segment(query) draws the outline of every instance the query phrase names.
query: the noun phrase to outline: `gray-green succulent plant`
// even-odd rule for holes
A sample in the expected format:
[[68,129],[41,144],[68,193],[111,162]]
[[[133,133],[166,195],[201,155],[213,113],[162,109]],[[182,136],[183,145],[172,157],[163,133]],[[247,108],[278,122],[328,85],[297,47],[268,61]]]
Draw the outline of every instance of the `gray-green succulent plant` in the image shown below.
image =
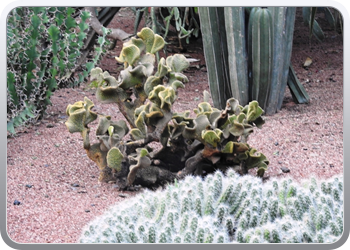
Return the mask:
[[[70,133],[80,132],[84,140],[84,148],[89,156],[101,169],[100,181],[117,181],[123,189],[135,184],[149,185],[171,182],[190,174],[200,175],[220,169],[224,170],[231,167],[245,175],[250,168],[257,168],[257,174],[262,177],[269,163],[265,156],[247,144],[247,139],[256,127],[261,128],[264,122],[262,118],[263,111],[255,100],[243,107],[233,98],[229,99],[224,110],[215,109],[208,103],[208,92],[204,101],[198,104],[198,108],[193,110],[197,117],[191,118],[189,110],[179,113],[172,112],[172,107],[177,98],[178,88],[184,88],[188,80],[184,72],[190,65],[184,55],[176,54],[160,59],[154,73],[154,65],[156,61],[155,53],[162,49],[165,43],[162,37],[156,34],[150,28],[144,28],[133,38],[125,43],[117,61],[124,64],[124,70],[121,71],[118,79],[99,68],[94,68],[91,72],[91,79],[97,88],[96,97],[102,103],[116,103],[127,122],[123,121],[112,121],[110,116],[95,113],[92,109],[94,104],[88,98],[67,107],[67,113],[69,117],[66,124]],[[87,125],[100,117],[96,133],[99,143],[91,145],[89,137],[90,129]],[[155,151],[148,145],[152,142],[160,142],[161,148]]]

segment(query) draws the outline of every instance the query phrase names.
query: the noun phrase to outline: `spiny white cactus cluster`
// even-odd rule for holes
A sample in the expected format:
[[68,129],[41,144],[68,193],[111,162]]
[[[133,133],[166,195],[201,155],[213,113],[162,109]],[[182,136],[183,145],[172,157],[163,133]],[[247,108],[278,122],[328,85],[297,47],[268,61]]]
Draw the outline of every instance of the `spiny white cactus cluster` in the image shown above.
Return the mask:
[[247,175],[240,176],[230,169],[225,176],[220,172],[209,175],[203,180],[199,177],[189,176],[177,183],[168,186],[165,190],[156,192],[146,191],[122,203],[118,203],[86,226],[79,240],[82,243],[254,243],[275,243],[334,242],[341,237],[343,229],[343,184],[342,177],[334,177],[328,180],[317,182],[314,178],[302,184],[294,182],[290,179],[273,179],[263,184],[260,178]]

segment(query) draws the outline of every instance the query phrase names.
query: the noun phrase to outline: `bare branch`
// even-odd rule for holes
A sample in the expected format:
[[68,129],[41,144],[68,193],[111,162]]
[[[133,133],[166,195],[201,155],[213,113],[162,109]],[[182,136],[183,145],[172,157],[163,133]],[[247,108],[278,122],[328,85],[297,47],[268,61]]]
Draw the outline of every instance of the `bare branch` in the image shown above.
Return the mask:
[[[93,29],[94,29],[97,34],[102,35],[103,35],[103,33],[102,29],[103,25],[100,22],[96,16],[95,7],[86,7],[85,9],[91,13],[90,23],[89,21],[89,23],[92,28]],[[108,29],[111,31],[108,35],[107,33],[107,37],[112,39],[117,40],[123,41],[128,39],[133,35],[128,33],[118,28],[116,29]]]

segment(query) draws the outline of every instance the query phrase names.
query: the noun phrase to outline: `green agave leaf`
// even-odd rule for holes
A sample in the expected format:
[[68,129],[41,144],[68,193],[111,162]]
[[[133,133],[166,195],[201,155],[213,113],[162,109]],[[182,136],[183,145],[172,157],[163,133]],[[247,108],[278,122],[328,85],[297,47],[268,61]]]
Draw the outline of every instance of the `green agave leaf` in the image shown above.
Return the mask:
[[124,158],[123,154],[122,154],[118,148],[114,147],[108,151],[107,156],[106,158],[108,167],[109,167],[116,170],[117,172],[121,171],[121,168],[122,162]]

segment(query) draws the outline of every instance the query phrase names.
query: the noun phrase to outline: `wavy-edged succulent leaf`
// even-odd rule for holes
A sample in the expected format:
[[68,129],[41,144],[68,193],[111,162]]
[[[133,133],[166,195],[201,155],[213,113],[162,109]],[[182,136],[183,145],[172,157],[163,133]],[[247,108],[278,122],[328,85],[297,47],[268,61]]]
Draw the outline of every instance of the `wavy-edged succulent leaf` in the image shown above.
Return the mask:
[[129,128],[124,120],[120,120],[116,121],[111,121],[110,125],[113,126],[114,130],[113,133],[118,135],[120,137],[118,138],[123,138],[125,135],[129,133]]
[[149,95],[150,93],[153,89],[155,87],[161,84],[162,84],[162,82],[161,78],[160,78],[156,76],[149,76],[146,81],[144,85],[144,89],[146,94]]
[[244,125],[240,123],[235,120],[231,125],[229,129],[229,132],[234,136],[239,136],[243,135],[244,131]]
[[194,113],[198,115],[196,116],[204,115],[202,114],[206,115],[209,119],[211,112],[212,114],[213,110],[210,104],[206,102],[203,102],[198,104],[198,109],[194,109]]
[[155,56],[156,55],[148,53],[141,56],[139,62],[138,60],[138,65],[143,65],[145,68],[144,72],[147,77],[151,75],[153,73],[154,69],[154,65],[156,61]]
[[129,169],[129,173],[127,177],[127,184],[130,185],[134,182],[137,171],[141,168],[145,168],[150,166],[151,165],[151,161],[149,157],[149,153],[147,149],[145,148],[138,148],[137,150],[136,148],[137,156],[136,158],[131,156],[129,156],[129,160],[132,162],[134,162],[137,164],[130,165]]
[[97,67],[95,68],[93,68],[90,73],[90,80],[96,80],[98,82],[102,82],[103,80],[102,76],[103,70],[101,68]]
[[150,92],[148,96],[149,100],[156,104],[156,105],[160,107],[161,105],[161,101],[159,97],[159,92],[163,91],[164,89],[165,91],[165,87],[162,85],[159,85],[155,86],[151,92]]
[[228,111],[228,113],[232,114],[239,115],[241,111],[241,105],[240,107],[239,102],[238,100],[234,98],[229,98],[231,99],[228,99],[226,104],[226,108]]
[[102,103],[116,103],[119,101],[124,102],[131,96],[126,91],[121,88],[117,87],[107,86],[109,87],[98,87],[96,93],[96,99]]
[[176,94],[174,89],[172,87],[168,87],[161,91],[159,92],[159,96],[161,103],[160,107],[161,109],[170,110],[172,105],[174,102],[176,98]]
[[167,75],[171,70],[171,68],[166,65],[166,62],[164,58],[161,58],[158,64],[158,69],[155,75],[157,77],[161,78]]
[[190,64],[189,63],[185,56],[181,54],[176,54],[172,56],[168,56],[166,59],[166,65],[171,68],[171,71],[176,72],[181,72],[189,67]]
[[146,114],[145,117],[148,125],[149,124],[155,126],[157,121],[161,118],[165,116],[164,115],[161,111],[153,111],[151,112]]
[[145,73],[146,69],[147,70],[143,65],[139,65],[134,68],[131,66],[120,72],[119,81],[119,87],[125,90],[126,90],[139,84],[142,84],[143,81],[146,76]]
[[254,123],[256,126],[257,127],[260,129],[262,128],[262,126],[265,122],[265,121],[261,116],[259,117],[258,118],[254,120]]
[[140,129],[134,128],[130,130],[130,135],[134,141],[145,139],[145,134],[141,134],[143,133],[139,130]]
[[248,106],[247,117],[247,121],[249,122],[253,122],[262,115],[264,111],[259,105],[257,101],[251,101]]
[[189,139],[196,139],[200,141],[203,141],[202,136],[202,131],[208,129],[206,128],[210,127],[210,123],[207,116],[205,115],[200,115],[195,119],[193,120],[193,124],[190,124],[186,126],[183,132],[183,134],[184,138]]
[[97,67],[91,70],[91,75],[90,80],[94,82],[95,84],[93,85],[97,87],[102,86],[104,87],[109,86],[116,86],[118,85],[117,80],[106,71],[104,72],[101,71],[103,70]]
[[110,150],[111,148],[109,141],[110,136],[108,135],[98,135],[95,137],[99,140],[100,146],[100,150],[105,152]]
[[257,151],[257,149],[253,148],[250,149],[250,150],[245,153],[248,157],[247,156],[246,163],[247,169],[249,169],[257,167],[262,171],[262,169],[266,170],[269,163],[269,162],[266,156],[263,154]]
[[70,106],[70,104],[67,106],[66,113],[69,117],[65,123],[70,133],[79,132],[83,132],[84,128],[86,128],[88,124],[95,120],[97,118],[97,114],[91,110],[94,106],[93,102],[85,96],[84,101],[79,101]]
[[74,109],[74,111],[67,111],[67,113],[69,116],[68,120],[65,123],[70,133],[81,132],[84,130],[84,123],[83,121],[85,117],[86,113],[81,104],[82,108],[77,109],[77,103],[73,104],[75,105],[68,105],[67,110],[70,109]]
[[145,122],[145,118],[146,112],[144,111],[142,111],[137,117],[135,121],[135,123],[136,127],[140,130],[143,135],[146,135],[147,133],[147,127]]
[[170,72],[168,75],[168,82],[171,86],[172,84],[172,83],[176,81],[181,81],[179,82],[185,83],[189,82],[189,81],[186,75],[183,74],[178,72]]
[[122,154],[118,148],[114,147],[108,151],[107,156],[106,158],[108,167],[109,167],[116,170],[117,172],[121,171],[122,162],[124,158],[123,154]]
[[165,43],[164,39],[160,36],[154,33],[150,28],[146,27],[147,28],[143,28],[139,33],[138,31],[137,36],[141,38],[144,42],[146,46],[146,52],[153,54],[157,52],[163,48],[165,44]]
[[102,135],[106,134],[107,131],[109,126],[110,126],[110,121],[111,117],[109,116],[104,116],[100,115],[99,120],[98,126],[96,131],[96,135]]
[[139,47],[133,44],[131,44],[126,46],[125,47],[124,45],[119,57],[115,57],[115,58],[118,62],[122,63],[126,62],[129,65],[134,65],[134,64],[140,57],[141,52],[140,51]]
[[114,131],[114,127],[113,126],[109,126],[108,129],[108,135],[111,136],[113,135]]
[[132,37],[129,41],[126,42],[122,45],[125,46],[134,45],[138,47],[140,51],[143,51],[145,48],[145,44],[143,40],[139,38]]
[[185,88],[185,86],[181,81],[175,80],[177,81],[173,81],[171,84],[171,86],[176,92],[178,88]]
[[233,141],[229,141],[224,147],[221,152],[224,153],[228,154],[232,154],[233,153],[234,145]]
[[162,109],[166,110],[170,110],[172,105],[176,98],[176,94],[173,88],[171,87],[165,87],[162,85],[157,85],[159,86],[155,86],[151,92],[149,94],[149,100],[150,100],[160,107]]
[[202,138],[205,142],[206,143],[210,144],[212,147],[216,148],[219,141],[220,143],[220,137],[222,133],[219,129],[216,130],[203,130],[202,133]]

